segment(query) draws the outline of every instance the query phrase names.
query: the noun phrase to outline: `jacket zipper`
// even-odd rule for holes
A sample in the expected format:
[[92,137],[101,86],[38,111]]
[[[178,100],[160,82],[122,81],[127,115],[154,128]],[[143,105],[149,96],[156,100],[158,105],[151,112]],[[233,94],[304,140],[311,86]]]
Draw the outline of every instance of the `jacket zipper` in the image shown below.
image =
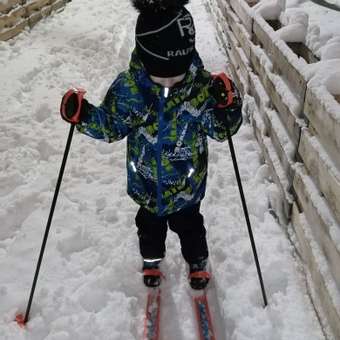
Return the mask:
[[159,118],[158,130],[157,151],[157,202],[158,212],[161,213],[163,208],[162,203],[162,185],[161,181],[162,169],[162,156],[163,134],[164,112],[166,93],[165,91],[168,91],[168,89],[164,88],[161,91],[161,96],[159,113],[158,120]]

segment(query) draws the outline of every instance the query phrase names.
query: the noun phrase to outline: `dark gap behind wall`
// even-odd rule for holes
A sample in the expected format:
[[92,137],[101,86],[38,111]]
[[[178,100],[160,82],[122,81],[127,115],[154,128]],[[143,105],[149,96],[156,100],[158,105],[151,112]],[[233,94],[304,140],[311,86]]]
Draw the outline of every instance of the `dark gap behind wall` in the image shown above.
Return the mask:
[[[304,44],[300,42],[287,42],[287,44],[291,49],[297,56],[302,58],[309,64],[311,64],[319,61],[320,59],[312,53],[312,51]],[[276,31],[282,27],[281,21],[277,20],[267,20],[268,24],[272,27],[274,31]]]
[[282,25],[280,21],[278,20],[267,20],[267,23],[272,27],[274,31],[276,31],[282,27]]
[[246,0],[247,4],[248,2],[249,7],[253,7],[255,5],[260,1],[258,0]]
[[315,63],[319,61],[320,59],[312,53],[312,52],[305,44],[298,42],[300,43],[287,43],[287,44],[292,50],[295,54],[302,58],[309,64]]

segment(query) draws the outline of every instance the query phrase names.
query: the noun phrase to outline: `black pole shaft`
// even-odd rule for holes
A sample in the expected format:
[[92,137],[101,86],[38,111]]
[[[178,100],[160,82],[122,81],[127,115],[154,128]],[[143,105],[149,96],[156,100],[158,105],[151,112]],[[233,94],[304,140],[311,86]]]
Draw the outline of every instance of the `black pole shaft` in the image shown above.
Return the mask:
[[265,307],[268,305],[265,289],[258,257],[254,238],[252,230],[247,206],[240,176],[235,151],[231,135],[229,130],[228,132],[228,141],[234,168],[237,181],[241,198],[242,204],[247,225],[252,248],[256,265],[258,275],[260,283]]
[[31,290],[29,299],[24,320],[25,324],[28,320],[31,307],[40,269],[44,253],[52,220],[59,192],[66,163],[71,144],[75,125],[71,124],[67,141],[59,174],[56,186],[52,203],[47,223],[43,240],[38,261]]

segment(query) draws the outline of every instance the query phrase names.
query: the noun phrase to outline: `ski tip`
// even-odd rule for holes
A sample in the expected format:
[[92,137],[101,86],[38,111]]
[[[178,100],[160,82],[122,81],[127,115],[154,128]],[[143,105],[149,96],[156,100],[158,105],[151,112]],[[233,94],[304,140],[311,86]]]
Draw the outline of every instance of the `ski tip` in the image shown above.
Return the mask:
[[15,320],[17,323],[19,327],[24,328],[25,326],[25,318],[23,314],[18,314],[17,316],[16,314]]

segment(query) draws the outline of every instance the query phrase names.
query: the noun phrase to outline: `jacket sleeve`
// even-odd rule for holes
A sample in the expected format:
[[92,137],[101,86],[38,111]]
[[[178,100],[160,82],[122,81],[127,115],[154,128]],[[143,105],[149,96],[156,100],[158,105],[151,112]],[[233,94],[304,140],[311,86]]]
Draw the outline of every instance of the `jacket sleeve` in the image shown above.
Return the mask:
[[227,107],[222,109],[217,107],[217,102],[211,95],[207,102],[207,107],[202,116],[202,127],[205,133],[210,137],[218,141],[225,141],[228,137],[228,133],[230,133],[230,136],[236,134],[240,127],[242,123],[242,101],[238,91],[233,83],[234,90],[235,89],[234,93],[233,102]]
[[131,112],[128,104],[129,92],[128,86],[124,84],[124,72],[118,76],[109,89],[101,105],[98,107],[88,103],[87,108],[81,118],[81,122],[77,126],[78,131],[93,138],[103,140],[110,143],[114,141],[120,140],[127,136],[131,130],[132,126]]

